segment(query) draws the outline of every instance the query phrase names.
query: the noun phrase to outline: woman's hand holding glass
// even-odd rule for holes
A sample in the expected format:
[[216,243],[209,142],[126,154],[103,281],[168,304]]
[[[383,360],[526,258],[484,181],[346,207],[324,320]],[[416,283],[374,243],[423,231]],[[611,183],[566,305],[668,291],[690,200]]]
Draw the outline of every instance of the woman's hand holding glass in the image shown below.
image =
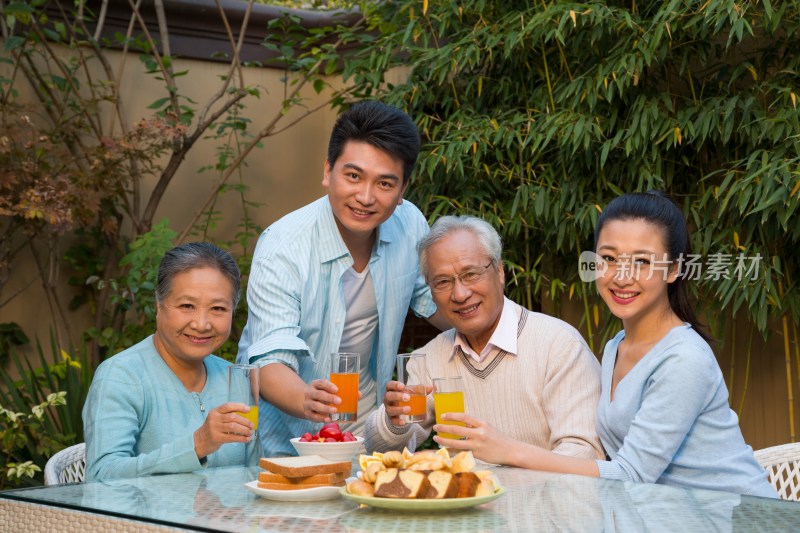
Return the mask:
[[254,435],[255,425],[238,413],[249,411],[250,407],[246,404],[234,402],[228,402],[210,411],[202,426],[194,434],[195,450],[199,459],[206,457],[220,448],[223,444],[237,442],[246,443],[251,441]]
[[252,423],[255,429],[258,429],[259,411],[259,370],[257,366],[248,364],[235,364],[228,367],[228,403],[240,403],[248,406],[248,409],[239,411],[238,414]]

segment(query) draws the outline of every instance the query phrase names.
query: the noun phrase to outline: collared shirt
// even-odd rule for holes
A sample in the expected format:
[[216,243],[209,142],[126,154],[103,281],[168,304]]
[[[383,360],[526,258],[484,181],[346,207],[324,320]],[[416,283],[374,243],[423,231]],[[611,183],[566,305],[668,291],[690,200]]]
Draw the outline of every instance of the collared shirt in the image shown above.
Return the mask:
[[517,346],[518,324],[519,317],[515,311],[516,305],[507,298],[504,297],[503,307],[500,318],[496,327],[489,340],[479,355],[470,346],[466,338],[460,333],[456,334],[453,350],[451,354],[451,358],[457,354],[459,348],[466,354],[479,363],[480,363],[489,355],[495,351],[505,351],[516,356],[518,352]]
[[[240,340],[237,361],[262,365],[280,363],[290,367],[307,383],[319,378],[328,379],[330,353],[339,350],[346,313],[341,277],[354,263],[336,225],[329,200],[326,196],[278,220],[262,234],[255,250],[247,288],[248,321]],[[391,377],[404,321],[409,307],[419,316],[430,317],[436,309],[427,286],[419,271],[416,244],[428,231],[427,222],[415,205],[405,200],[395,210],[390,218],[378,227],[376,241],[369,262],[379,315],[378,336],[371,355],[373,373],[377,383],[378,404],[382,403],[382,392]],[[265,455],[295,455],[289,439],[315,430],[320,424],[293,417],[262,400],[259,425]]]

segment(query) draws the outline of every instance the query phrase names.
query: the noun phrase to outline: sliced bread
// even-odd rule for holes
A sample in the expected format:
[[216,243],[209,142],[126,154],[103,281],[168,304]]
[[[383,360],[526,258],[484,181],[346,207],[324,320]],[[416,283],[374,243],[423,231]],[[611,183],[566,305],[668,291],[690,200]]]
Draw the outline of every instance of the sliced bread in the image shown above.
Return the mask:
[[287,476],[270,472],[260,472],[258,479],[259,483],[303,484],[301,485],[315,484],[325,484],[330,485],[334,483],[345,481],[345,473],[320,474],[303,477],[287,477]]
[[350,461],[338,462],[329,460],[317,455],[309,455],[311,456],[265,458],[261,458],[259,463],[260,467],[273,473],[293,478],[305,477],[322,474],[333,474],[338,473],[342,474],[346,477],[350,475],[352,465]]
[[307,484],[285,483],[263,483],[259,481],[258,486],[259,488],[273,490],[301,490],[322,487],[341,487],[345,485],[344,481],[327,484]]

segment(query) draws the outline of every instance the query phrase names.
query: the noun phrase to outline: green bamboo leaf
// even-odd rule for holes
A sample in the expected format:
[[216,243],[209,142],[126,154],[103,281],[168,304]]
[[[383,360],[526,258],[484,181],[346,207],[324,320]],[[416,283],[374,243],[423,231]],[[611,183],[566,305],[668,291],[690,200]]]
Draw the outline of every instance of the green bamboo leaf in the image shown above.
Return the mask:
[[159,109],[170,102],[170,97],[165,97],[158,99],[152,103],[148,106],[148,109]]
[[748,213],[748,215],[752,215],[760,212],[764,210],[778,202],[785,199],[787,192],[785,189],[781,188],[772,193],[765,201],[760,202],[758,206],[757,205],[755,209]]

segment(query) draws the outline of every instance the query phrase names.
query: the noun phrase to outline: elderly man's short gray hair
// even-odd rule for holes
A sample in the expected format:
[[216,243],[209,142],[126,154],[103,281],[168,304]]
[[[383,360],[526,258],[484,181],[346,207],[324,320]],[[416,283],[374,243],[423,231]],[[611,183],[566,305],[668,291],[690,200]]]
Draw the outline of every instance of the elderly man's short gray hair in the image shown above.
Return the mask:
[[481,247],[487,256],[492,260],[495,265],[499,266],[501,262],[502,250],[502,241],[500,236],[494,228],[486,221],[478,217],[464,215],[460,216],[445,216],[436,220],[427,236],[420,241],[417,246],[421,271],[426,278],[428,273],[427,252],[430,247],[453,232],[461,230],[472,232],[476,239],[476,245]]

